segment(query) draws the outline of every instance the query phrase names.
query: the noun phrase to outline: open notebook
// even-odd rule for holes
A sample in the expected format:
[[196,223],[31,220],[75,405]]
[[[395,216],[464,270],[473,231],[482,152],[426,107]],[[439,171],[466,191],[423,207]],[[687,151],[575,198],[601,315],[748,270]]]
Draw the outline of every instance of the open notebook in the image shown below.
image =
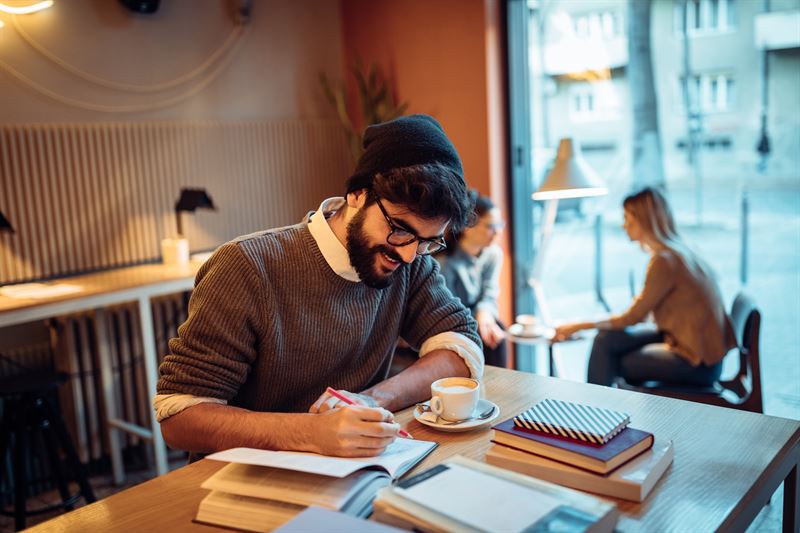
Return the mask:
[[267,467],[317,474],[334,477],[345,477],[360,469],[373,467],[383,470],[393,478],[400,477],[429,453],[438,445],[434,442],[408,439],[396,439],[381,455],[374,457],[348,458],[327,456],[306,452],[275,451],[246,448],[236,448],[212,454],[205,458],[213,460]]
[[269,531],[280,526],[309,506],[317,506],[359,517],[367,516],[371,511],[372,500],[379,489],[389,485],[393,479],[401,476],[425,457],[438,445],[434,442],[398,438],[380,456],[365,458],[345,458],[325,456],[311,453],[274,451],[238,448],[212,454],[207,459],[231,462],[206,480],[201,487],[212,491],[199,505],[196,521],[251,531]]

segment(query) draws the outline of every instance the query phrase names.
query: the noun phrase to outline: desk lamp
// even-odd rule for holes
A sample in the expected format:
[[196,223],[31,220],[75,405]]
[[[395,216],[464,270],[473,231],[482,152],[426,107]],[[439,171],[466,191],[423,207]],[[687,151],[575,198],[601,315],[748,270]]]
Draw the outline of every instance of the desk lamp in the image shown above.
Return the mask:
[[216,210],[212,200],[208,195],[205,189],[182,188],[180,196],[175,205],[177,224],[178,237],[183,239],[182,221],[181,212],[194,212],[196,209],[201,208]]
[[189,244],[183,233],[182,212],[193,212],[199,208],[216,210],[212,200],[207,193],[205,189],[189,188],[182,188],[178,199],[175,205],[175,209],[177,225],[177,237],[174,239],[167,238],[162,241],[162,250],[163,262],[166,264],[186,264],[189,260]]
[[535,259],[530,284],[533,288],[540,316],[545,325],[552,324],[541,281],[546,252],[554,226],[559,200],[606,195],[608,191],[599,177],[582,157],[579,145],[571,138],[561,138],[555,163],[540,187],[532,196],[533,200],[546,202],[539,250]]
[[[15,231],[11,224],[2,211],[0,211],[0,233],[9,233],[13,234]],[[0,286],[2,285],[2,281],[0,279]]]

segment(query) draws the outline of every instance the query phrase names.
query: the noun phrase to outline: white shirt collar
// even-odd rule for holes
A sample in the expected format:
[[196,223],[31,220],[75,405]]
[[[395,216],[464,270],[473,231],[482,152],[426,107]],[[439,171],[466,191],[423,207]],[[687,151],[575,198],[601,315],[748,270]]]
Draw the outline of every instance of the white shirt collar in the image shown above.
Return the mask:
[[327,218],[345,205],[345,199],[341,197],[333,197],[324,200],[310,218],[308,225],[309,230],[327,263],[336,274],[349,281],[360,282],[360,278],[351,263],[347,249],[338,239],[327,222]]

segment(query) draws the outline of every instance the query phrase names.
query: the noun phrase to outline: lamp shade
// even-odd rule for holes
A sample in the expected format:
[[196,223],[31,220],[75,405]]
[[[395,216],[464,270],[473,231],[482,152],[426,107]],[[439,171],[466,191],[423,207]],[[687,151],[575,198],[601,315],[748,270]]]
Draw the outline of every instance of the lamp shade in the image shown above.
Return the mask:
[[2,212],[0,212],[0,232],[5,232],[14,233],[14,229],[11,224]]
[[177,201],[175,207],[176,211],[185,211],[192,212],[199,208],[215,209],[212,199],[208,195],[205,189],[183,188]]
[[178,235],[182,237],[183,233],[181,211],[192,212],[199,208],[203,208],[215,210],[216,209],[211,198],[208,195],[205,189],[189,188],[182,188],[180,196],[175,205],[176,216]]
[[547,200],[576,198],[605,195],[608,191],[600,178],[581,156],[579,145],[571,138],[562,138],[559,145],[555,163],[541,186],[532,196],[534,200]]

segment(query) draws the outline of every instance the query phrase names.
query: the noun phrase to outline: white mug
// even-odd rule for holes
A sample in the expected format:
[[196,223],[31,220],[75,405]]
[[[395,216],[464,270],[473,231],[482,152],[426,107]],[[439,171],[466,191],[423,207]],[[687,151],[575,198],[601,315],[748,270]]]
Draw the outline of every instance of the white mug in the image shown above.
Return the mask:
[[521,314],[516,316],[516,323],[520,325],[525,333],[532,334],[536,330],[537,324],[537,320],[535,315],[527,314]]
[[448,421],[462,421],[472,418],[480,396],[480,382],[471,378],[451,377],[440,379],[432,383],[431,388],[432,397],[430,403],[430,410],[439,417]]

